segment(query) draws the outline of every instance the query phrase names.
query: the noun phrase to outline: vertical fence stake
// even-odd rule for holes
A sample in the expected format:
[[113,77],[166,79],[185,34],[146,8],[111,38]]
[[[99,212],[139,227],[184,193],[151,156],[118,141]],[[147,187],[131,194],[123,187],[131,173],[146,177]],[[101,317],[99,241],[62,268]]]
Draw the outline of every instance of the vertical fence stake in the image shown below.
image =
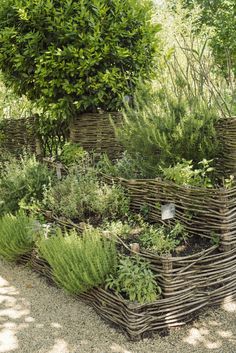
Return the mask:
[[173,267],[172,256],[170,255],[166,255],[168,256],[163,257],[162,261],[163,273],[163,294],[164,298],[168,298],[169,297],[173,294],[171,286],[172,273]]
[[220,208],[220,212],[222,215],[221,229],[220,244],[220,250],[224,252],[227,252],[231,250],[231,246],[230,242],[229,231],[228,217],[227,214],[229,210],[228,203],[228,198],[225,190],[223,189],[221,193],[221,200],[223,205],[221,209]]

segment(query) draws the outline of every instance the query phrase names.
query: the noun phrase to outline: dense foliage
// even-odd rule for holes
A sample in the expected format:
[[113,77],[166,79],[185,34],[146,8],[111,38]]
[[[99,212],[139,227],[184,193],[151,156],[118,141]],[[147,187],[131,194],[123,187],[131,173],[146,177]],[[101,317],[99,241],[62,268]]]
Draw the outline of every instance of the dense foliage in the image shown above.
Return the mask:
[[[141,216],[132,214],[127,193],[120,186],[105,183],[104,173],[125,178],[161,178],[179,185],[198,187],[233,186],[234,176],[216,175],[222,150],[218,139],[216,126],[221,117],[226,118],[236,111],[234,86],[225,70],[226,64],[235,65],[235,44],[233,30],[235,7],[231,0],[222,2],[198,1],[205,8],[192,21],[184,8],[166,13],[159,36],[162,41],[162,58],[159,57],[155,81],[147,83],[138,78],[150,78],[157,46],[155,37],[158,27],[151,18],[151,0],[91,0],[48,0],[44,1],[26,0],[2,0],[0,10],[0,66],[4,70],[4,81],[15,89],[10,91],[11,99],[17,94],[25,94],[49,114],[56,111],[57,117],[101,109],[107,110],[120,109],[123,95],[133,95],[126,98],[123,123],[114,128],[126,150],[121,158],[114,163],[103,155],[99,162],[96,153],[91,156],[77,144],[65,143],[68,133],[68,122],[64,120],[41,119],[38,127],[47,154],[52,155],[64,165],[62,175],[52,166],[51,170],[33,157],[23,156],[19,161],[0,149],[0,256],[12,261],[32,251],[48,263],[57,284],[73,294],[83,293],[97,286],[108,289],[135,303],[148,303],[156,300],[162,295],[158,284],[162,285],[160,274],[152,272],[152,265],[145,260],[145,252],[162,255],[175,254],[181,255],[198,251],[200,246],[208,246],[206,238],[201,244],[199,238],[192,248],[195,238],[191,236],[191,228],[202,206],[187,209],[179,205],[176,209],[176,217],[187,221],[188,234],[181,223],[170,220],[158,225],[146,222],[154,209],[161,212],[165,197],[161,203],[155,201],[155,194],[143,200],[142,206],[133,198],[132,208],[140,211]],[[1,103],[5,100],[9,104],[7,89],[0,85],[0,113],[6,116],[10,114]],[[214,29],[208,46],[209,36],[202,32],[203,23]],[[219,235],[212,232],[209,241],[218,246],[220,242]],[[16,105],[16,111],[22,102],[30,102],[24,97]],[[187,8],[194,2],[186,0]],[[41,222],[32,219],[32,213]],[[72,226],[81,231],[70,230]],[[137,191],[133,185],[135,197]]]
[[19,95],[25,94],[30,100],[38,102],[47,109],[67,116],[77,112],[94,111],[97,107],[108,111],[120,108],[123,95],[131,94],[139,76],[146,78],[151,74],[157,46],[156,37],[159,27],[152,20],[152,1],[148,0],[141,1],[127,0],[83,0],[79,1],[71,0],[66,1],[62,0],[55,1],[51,0],[42,1],[28,0],[1,0],[0,13],[0,66],[4,72],[5,82],[13,87]]
[[110,186],[100,180],[99,179],[94,169],[91,169],[83,174],[71,173],[62,180],[57,182],[54,186],[49,188],[44,192],[43,207],[52,211],[57,215],[68,217],[74,219],[84,220],[88,218],[94,219],[98,221],[105,218],[112,219],[120,217],[122,218],[128,214],[129,210],[129,199],[121,187],[113,185]]
[[49,239],[42,239],[39,243],[39,250],[44,259],[49,263],[52,269],[53,275],[57,283],[71,293],[79,294],[104,283],[107,276],[114,271],[116,264],[116,251],[114,242],[110,239],[103,238],[99,231],[92,228],[87,228],[81,237],[73,231],[63,236],[60,230],[57,230],[57,234]]
[[166,14],[162,24],[164,29],[161,33],[166,44],[164,51],[163,59],[160,63],[156,78],[151,85],[141,84],[131,104],[127,104],[124,114],[123,125],[115,128],[119,140],[126,150],[123,159],[117,162],[113,169],[105,158],[100,164],[113,174],[128,177],[152,178],[159,176],[183,184],[188,184],[196,186],[207,186],[218,185],[213,169],[217,167],[217,161],[221,154],[222,150],[217,134],[217,126],[219,119],[234,115],[235,109],[235,88],[220,72],[217,67],[211,50],[208,45],[208,38],[205,32],[193,34],[193,20],[186,18],[186,12],[181,13],[181,8],[179,13]]
[[12,157],[6,161],[0,162],[0,191],[1,195],[0,206],[0,214],[7,212],[15,212],[22,206],[30,204],[36,200],[39,201],[43,199],[44,190],[47,185],[51,184],[53,179],[52,174],[45,165],[38,162],[34,156],[30,157],[26,155],[19,160]]
[[9,261],[15,261],[23,255],[31,252],[33,248],[34,242],[36,235],[39,231],[34,220],[26,216],[24,213],[20,212],[15,215],[7,214],[0,218],[0,255]]
[[112,273],[106,280],[107,284],[107,288],[113,289],[118,293],[123,293],[130,301],[142,303],[146,303],[155,301],[160,293],[160,289],[157,285],[154,274],[151,270],[149,263],[143,260],[137,256],[138,257],[121,257],[117,267],[116,274],[112,275]]

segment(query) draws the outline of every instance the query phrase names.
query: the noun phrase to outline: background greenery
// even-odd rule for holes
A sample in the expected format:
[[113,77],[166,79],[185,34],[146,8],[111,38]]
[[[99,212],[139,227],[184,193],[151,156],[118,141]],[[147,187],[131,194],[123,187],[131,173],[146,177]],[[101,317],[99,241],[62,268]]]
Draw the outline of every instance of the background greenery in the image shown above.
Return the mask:
[[216,61],[220,66],[226,76],[229,76],[229,69],[232,69],[235,76],[236,72],[236,41],[235,37],[236,17],[236,2],[233,0],[187,0],[183,0],[183,4],[192,10],[197,4],[202,10],[201,15],[196,23],[196,30],[202,29],[202,26],[206,25],[213,30],[210,37],[210,42]]

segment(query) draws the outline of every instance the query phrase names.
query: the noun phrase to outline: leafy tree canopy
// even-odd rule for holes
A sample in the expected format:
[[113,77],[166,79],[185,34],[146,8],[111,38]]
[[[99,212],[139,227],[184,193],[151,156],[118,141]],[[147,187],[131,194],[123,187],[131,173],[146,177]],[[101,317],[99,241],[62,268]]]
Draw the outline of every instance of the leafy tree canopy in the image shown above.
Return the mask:
[[45,109],[66,115],[72,115],[79,112],[91,112],[99,108],[109,111],[119,109],[121,104],[123,95],[131,94],[136,84],[138,77],[145,79],[150,77],[154,66],[154,60],[158,47],[156,37],[159,27],[152,19],[152,0],[11,0],[0,0],[0,67],[4,74],[5,82],[12,87],[18,95],[26,95],[31,101],[36,102]]

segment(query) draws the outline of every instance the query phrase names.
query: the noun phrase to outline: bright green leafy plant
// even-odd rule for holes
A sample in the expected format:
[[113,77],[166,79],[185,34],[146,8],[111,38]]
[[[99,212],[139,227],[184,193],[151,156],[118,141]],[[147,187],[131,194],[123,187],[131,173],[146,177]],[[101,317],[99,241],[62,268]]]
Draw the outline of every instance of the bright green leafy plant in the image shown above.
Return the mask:
[[92,112],[98,108],[109,111],[120,109],[123,95],[131,93],[140,75],[144,78],[149,77],[153,67],[157,47],[156,34],[159,30],[159,26],[152,20],[152,1],[114,0],[53,1],[49,0],[35,2],[35,0],[2,0],[0,11],[0,66],[4,74],[5,82],[12,86],[19,95],[25,94],[28,98],[50,111],[55,111],[63,117],[81,112]]
[[198,163],[198,169],[193,169],[192,161],[188,161],[184,160],[178,163],[172,167],[165,168],[161,168],[161,173],[162,171],[163,178],[174,182],[179,185],[188,185],[202,187],[206,187],[210,188],[213,187],[214,172],[214,168],[209,165],[213,162],[212,160],[208,161],[205,159]]
[[116,273],[109,276],[106,281],[106,287],[112,289],[117,293],[122,294],[129,300],[133,302],[144,303],[152,302],[158,299],[158,297],[160,294],[160,289],[155,281],[155,277],[153,273],[150,268],[149,263],[143,260],[139,256],[130,257],[126,257],[124,256],[120,258]]
[[51,266],[53,275],[56,282],[70,293],[78,294],[85,292],[94,287],[102,285],[109,274],[113,272],[116,265],[116,250],[114,240],[103,237],[99,231],[93,228],[89,228],[84,231],[81,237],[73,230],[63,235],[60,229],[58,229],[55,235],[47,239],[43,238],[40,241],[38,245],[40,254],[49,264]]
[[0,255],[9,261],[15,261],[19,259],[23,255],[30,253],[33,248],[36,237],[39,232],[39,228],[37,225],[35,220],[27,216],[22,212],[18,212],[15,216],[11,214],[7,214],[0,218]]
[[86,159],[86,151],[84,151],[82,147],[75,143],[67,142],[63,147],[60,156],[60,161],[64,164],[68,166],[78,163],[80,163],[85,157]]
[[181,242],[187,238],[187,234],[184,228],[180,223],[176,223],[174,227],[163,226],[157,227],[143,223],[142,225],[142,229],[141,233],[139,237],[139,241],[140,241],[142,246],[149,250],[154,251],[160,254],[169,253],[175,250],[176,246],[178,246]]

